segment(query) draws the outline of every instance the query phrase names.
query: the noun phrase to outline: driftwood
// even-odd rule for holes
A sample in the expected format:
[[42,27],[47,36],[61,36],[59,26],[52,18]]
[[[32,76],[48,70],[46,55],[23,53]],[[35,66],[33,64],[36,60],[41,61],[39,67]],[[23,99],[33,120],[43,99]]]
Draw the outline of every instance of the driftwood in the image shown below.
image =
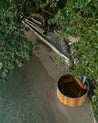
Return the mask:
[[43,20],[43,18],[40,14],[36,13],[32,13],[31,17],[35,18],[33,17],[40,18]]
[[43,29],[44,30],[45,30],[43,25],[43,21],[39,20],[38,20],[35,18],[31,16],[29,19],[28,17],[29,21],[30,21],[34,23],[35,24],[37,24],[35,25]]
[[41,26],[35,23],[33,22],[35,21],[30,21],[29,19],[25,19],[26,23],[27,22],[35,29],[39,32],[43,34],[45,33],[45,31],[42,27],[41,29]]
[[42,25],[43,23],[37,20],[33,17],[30,18],[36,23]]
[[69,65],[69,61],[70,59],[63,54],[57,49],[56,50],[56,46],[55,48],[50,42],[49,44],[49,39],[47,39],[44,35],[40,34],[40,32],[36,29],[35,29],[34,25],[31,24],[25,20],[23,21],[22,19],[22,23],[28,27],[29,27],[32,32],[37,36],[47,45],[55,52],[60,56],[64,58],[66,63]]

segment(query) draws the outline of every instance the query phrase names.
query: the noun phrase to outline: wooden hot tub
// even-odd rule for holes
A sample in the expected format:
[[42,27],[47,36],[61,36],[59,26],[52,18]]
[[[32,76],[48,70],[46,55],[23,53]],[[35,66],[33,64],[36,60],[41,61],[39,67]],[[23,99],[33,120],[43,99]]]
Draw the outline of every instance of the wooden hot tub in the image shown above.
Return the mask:
[[80,81],[80,80],[68,73],[60,77],[59,81],[58,79],[57,90],[57,96],[60,101],[64,104],[71,107],[75,107],[79,106],[83,104],[87,96],[89,88],[89,86],[87,80],[84,86]]

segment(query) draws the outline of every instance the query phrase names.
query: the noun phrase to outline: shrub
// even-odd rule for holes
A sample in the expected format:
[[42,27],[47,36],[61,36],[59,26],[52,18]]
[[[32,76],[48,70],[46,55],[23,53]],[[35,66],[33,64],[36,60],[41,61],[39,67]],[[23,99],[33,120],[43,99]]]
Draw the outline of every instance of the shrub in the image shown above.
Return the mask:
[[30,42],[25,38],[24,29],[27,30],[27,28],[25,28],[23,24],[19,21],[19,16],[15,7],[16,6],[8,6],[10,7],[5,7],[4,9],[3,6],[0,10],[0,80],[5,80],[7,77],[9,72],[14,69],[17,64],[19,67],[22,66],[22,59],[24,59],[24,58],[29,60],[31,53],[31,51],[32,43]]

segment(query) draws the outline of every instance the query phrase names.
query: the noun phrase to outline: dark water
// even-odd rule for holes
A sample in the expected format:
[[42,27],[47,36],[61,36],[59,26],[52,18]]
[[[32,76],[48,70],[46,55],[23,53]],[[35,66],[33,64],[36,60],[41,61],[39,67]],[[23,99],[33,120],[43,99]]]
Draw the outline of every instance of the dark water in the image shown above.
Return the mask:
[[83,96],[86,92],[87,91],[82,89],[82,88],[75,86],[77,85],[73,82],[68,82],[70,83],[66,83],[65,82],[64,87],[61,91],[64,95],[69,96],[67,97],[75,98]]
[[62,93],[66,96],[73,98],[77,98],[82,96],[88,91],[86,90],[79,85],[77,81],[75,81],[72,75],[68,74],[67,74],[63,76],[59,79],[58,86],[58,87]]

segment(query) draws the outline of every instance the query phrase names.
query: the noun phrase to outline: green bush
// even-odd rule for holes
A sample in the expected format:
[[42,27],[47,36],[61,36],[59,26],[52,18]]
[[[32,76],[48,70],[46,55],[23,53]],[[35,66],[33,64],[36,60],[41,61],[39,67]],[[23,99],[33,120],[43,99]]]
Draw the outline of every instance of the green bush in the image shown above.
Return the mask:
[[93,113],[97,120],[98,118],[98,88],[94,90],[95,94],[96,95],[92,96],[91,102],[93,109]]
[[25,37],[24,30],[28,30],[28,28],[25,28],[23,24],[19,21],[19,14],[18,16],[19,12],[18,14],[17,9],[15,6],[8,6],[10,7],[5,7],[4,9],[3,6],[0,10],[0,80],[5,80],[7,77],[9,72],[14,69],[17,64],[19,67],[22,66],[22,59],[24,59],[24,58],[28,60],[29,60],[31,53],[31,51],[32,43],[28,41]]
[[79,61],[79,65],[77,62],[77,65],[74,66],[74,70],[73,73],[78,77],[82,75],[82,76],[86,76],[91,79],[94,78],[96,81],[97,77],[97,72],[98,74],[97,65],[98,57],[97,57],[98,39],[97,41],[98,33],[98,23],[97,12],[97,8],[98,6],[97,1],[91,0],[88,1],[88,2],[84,0],[80,0],[79,2],[72,1],[74,2],[68,1],[66,5],[62,10],[61,8],[52,20],[53,23],[56,22],[56,24],[60,26],[62,28],[60,36],[63,38],[65,38],[69,36],[70,35],[77,36],[78,40],[79,39],[77,43],[75,43],[75,47],[77,50],[76,57],[76,61]]

